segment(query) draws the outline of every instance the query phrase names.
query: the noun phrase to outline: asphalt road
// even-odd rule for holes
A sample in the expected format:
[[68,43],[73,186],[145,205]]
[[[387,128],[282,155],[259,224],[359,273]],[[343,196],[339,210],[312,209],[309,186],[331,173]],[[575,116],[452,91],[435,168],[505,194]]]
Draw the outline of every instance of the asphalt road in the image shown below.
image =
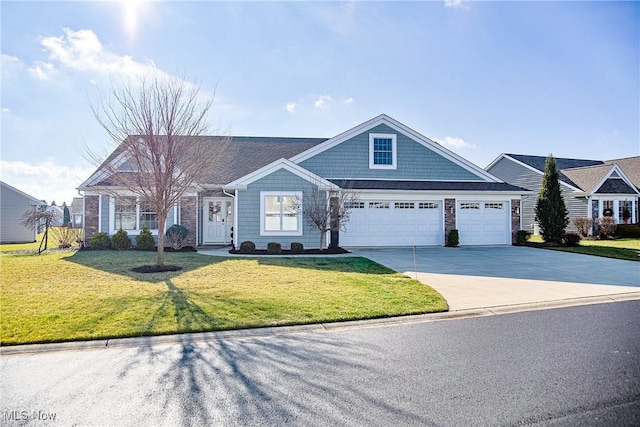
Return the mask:
[[181,343],[136,347],[113,347],[96,350],[65,351],[1,356],[1,425],[306,425],[346,425],[365,426],[416,425],[460,426],[487,425],[640,425],[640,300],[550,310],[384,327],[338,330],[321,333],[294,333],[261,337],[231,338],[205,342],[188,339]]

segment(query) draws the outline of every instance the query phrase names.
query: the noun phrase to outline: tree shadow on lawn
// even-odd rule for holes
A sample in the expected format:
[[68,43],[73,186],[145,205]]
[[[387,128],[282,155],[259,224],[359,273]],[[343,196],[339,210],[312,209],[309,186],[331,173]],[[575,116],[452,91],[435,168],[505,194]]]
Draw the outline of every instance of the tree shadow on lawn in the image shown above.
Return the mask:
[[63,258],[66,261],[75,263],[85,267],[130,278],[139,281],[156,283],[171,279],[184,273],[217,263],[224,262],[226,258],[209,256],[195,253],[166,253],[166,265],[179,265],[182,270],[157,273],[138,273],[130,270],[136,267],[155,264],[156,256],[155,252],[127,251],[107,251],[78,251],[70,257]]
[[152,273],[136,273],[130,269],[144,265],[150,265],[155,263],[155,252],[121,251],[79,251],[64,260],[90,268],[131,278],[135,280],[154,283],[170,280],[184,273],[215,264],[231,261],[254,261],[259,265],[284,267],[291,268],[341,272],[348,273],[358,273],[388,275],[396,272],[367,258],[361,257],[338,257],[334,258],[322,257],[284,257],[280,258],[264,257],[219,257],[194,253],[166,253],[166,264],[182,266],[182,270],[172,272]]

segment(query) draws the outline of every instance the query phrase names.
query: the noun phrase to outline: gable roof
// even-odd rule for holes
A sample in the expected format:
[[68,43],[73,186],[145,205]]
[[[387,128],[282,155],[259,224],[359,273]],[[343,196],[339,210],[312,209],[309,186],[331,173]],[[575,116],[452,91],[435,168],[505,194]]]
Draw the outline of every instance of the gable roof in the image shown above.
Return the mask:
[[2,191],[9,190],[14,192],[26,199],[28,199],[30,204],[34,206],[42,206],[46,205],[43,201],[36,198],[2,181],[0,181],[0,187],[3,187]]
[[384,114],[379,115],[336,136],[327,140],[320,144],[292,157],[290,160],[295,163],[299,163],[340,144],[375,127],[383,124],[409,137],[420,144],[472,173],[482,179],[489,182],[503,182],[485,170],[449,150],[432,140],[390,117]]
[[[205,171],[202,177],[203,183],[219,186],[238,179],[264,166],[281,158],[289,158],[312,147],[324,142],[326,138],[259,137],[230,136],[228,144],[225,137],[217,136],[203,136],[190,138],[188,144],[205,144],[212,150],[220,150],[220,154],[213,165]],[[93,186],[106,186],[113,185],[106,174],[100,174],[100,168],[78,188],[83,189]],[[121,152],[118,147],[104,162],[116,161]]]
[[[555,159],[560,181],[577,188],[582,188],[563,172],[568,169],[587,167],[601,165],[605,164],[603,161],[582,159],[560,158],[555,157]],[[505,153],[504,155],[516,160],[544,174],[545,168],[546,156],[538,156],[514,154]]]
[[239,190],[246,189],[248,185],[281,169],[286,170],[291,173],[298,176],[303,179],[316,185],[322,189],[327,189],[338,190],[338,187],[332,183],[294,163],[284,158],[281,158],[224,186],[224,189],[234,190],[239,189]]
[[623,171],[625,175],[629,178],[636,188],[640,189],[640,156],[631,157],[611,160],[606,161],[607,164],[617,164]]

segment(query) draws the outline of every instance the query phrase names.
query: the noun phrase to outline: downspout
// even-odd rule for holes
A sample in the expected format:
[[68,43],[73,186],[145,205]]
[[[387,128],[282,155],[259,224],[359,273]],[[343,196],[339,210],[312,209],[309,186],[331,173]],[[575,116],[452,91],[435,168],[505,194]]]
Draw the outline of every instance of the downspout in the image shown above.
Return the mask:
[[234,250],[237,246],[237,234],[238,236],[237,229],[237,189],[235,190],[233,195],[227,192],[223,188],[222,190],[223,194],[227,195],[233,199],[233,209],[232,232],[233,235],[232,239],[232,243]]

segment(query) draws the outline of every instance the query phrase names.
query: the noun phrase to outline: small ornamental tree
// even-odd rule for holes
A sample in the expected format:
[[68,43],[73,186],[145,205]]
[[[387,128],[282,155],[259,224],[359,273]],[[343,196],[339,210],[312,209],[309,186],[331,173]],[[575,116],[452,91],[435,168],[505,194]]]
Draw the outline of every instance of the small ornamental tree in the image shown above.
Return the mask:
[[550,154],[545,161],[545,172],[543,178],[542,187],[540,191],[538,201],[535,210],[535,217],[540,227],[543,238],[546,242],[561,243],[566,228],[569,223],[569,218],[567,209],[560,190],[559,177],[554,157]]
[[27,228],[37,231],[40,227],[44,227],[44,236],[38,248],[38,254],[47,249],[48,247],[48,240],[49,232],[53,223],[59,219],[58,214],[54,211],[48,211],[45,206],[39,206],[29,209],[23,214],[21,224]]

